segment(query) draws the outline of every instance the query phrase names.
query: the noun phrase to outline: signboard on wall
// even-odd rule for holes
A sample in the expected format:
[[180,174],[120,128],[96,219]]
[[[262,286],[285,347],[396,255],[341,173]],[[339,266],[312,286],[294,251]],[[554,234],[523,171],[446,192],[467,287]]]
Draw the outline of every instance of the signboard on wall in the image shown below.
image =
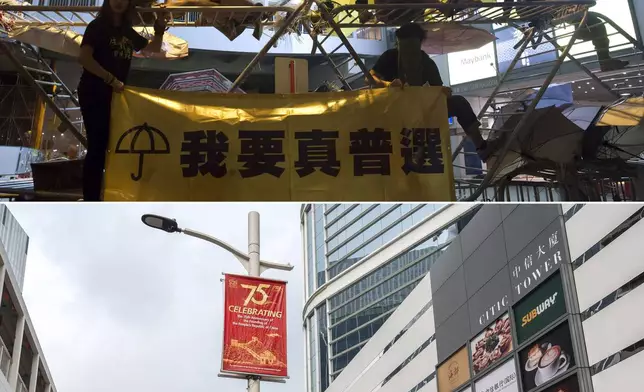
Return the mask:
[[516,367],[515,359],[511,359],[475,383],[475,392],[519,392],[519,388],[517,380]]
[[438,384],[438,392],[452,392],[470,380],[469,360],[467,347],[463,347],[442,364],[437,370]]
[[450,84],[454,85],[466,83],[478,80],[497,76],[496,67],[496,59],[494,45],[494,41],[478,49],[453,53],[448,54],[448,63],[450,79]]
[[580,390],[577,375],[574,375],[555,385],[543,391],[544,392],[579,392]]
[[521,351],[519,354],[520,361],[519,366],[522,376],[523,390],[527,392],[548,382],[564,374],[567,370],[575,365],[575,361],[573,348],[568,321],[565,322]]
[[285,282],[253,277],[234,275],[225,275],[224,340],[222,354],[222,372],[279,377],[287,377],[287,357],[286,286]]
[[474,374],[481,372],[494,364],[511,352],[513,348],[512,341],[511,324],[508,312],[490,325],[470,342],[471,347],[473,370]]
[[529,339],[547,326],[566,313],[566,305],[563,290],[561,274],[557,273],[550,278],[522,300],[514,309],[517,338],[518,343],[520,344]]
[[561,219],[556,219],[553,223],[548,226],[539,236],[524,248],[509,264],[511,275],[512,294],[515,302],[526,296],[529,292],[539,285],[548,277],[558,271],[562,263],[567,261],[565,260],[566,254],[564,247],[564,233]]

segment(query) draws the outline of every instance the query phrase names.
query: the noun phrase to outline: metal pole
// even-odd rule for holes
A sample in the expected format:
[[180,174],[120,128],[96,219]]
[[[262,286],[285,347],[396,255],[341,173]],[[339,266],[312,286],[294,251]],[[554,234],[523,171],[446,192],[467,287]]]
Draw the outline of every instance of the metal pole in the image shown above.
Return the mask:
[[[248,245],[249,267],[249,276],[256,277],[260,277],[260,218],[259,213],[255,211],[251,211],[248,215]],[[260,392],[260,378],[249,378],[247,392]]]
[[563,52],[558,58],[553,68],[527,110],[518,124],[510,134],[498,153],[498,158],[494,163],[492,168],[488,168],[488,172],[477,190],[469,197],[462,201],[475,201],[482,194],[485,189],[492,181],[495,175],[500,168],[503,160],[515,139],[526,126],[530,115],[534,112],[538,103],[543,96],[560,69],[562,64],[576,42],[583,25],[586,21],[589,13],[586,11],[572,36],[570,41]]
[[[537,29],[531,28],[526,36],[524,36],[524,40],[517,52],[514,59],[510,64],[508,68],[499,79],[498,70],[497,66],[497,78],[498,82],[495,88],[484,105],[481,109],[477,118],[480,119],[486,113],[489,108],[509,76],[515,68],[532,39],[535,35]],[[452,162],[457,158],[464,146],[466,137],[464,135],[457,147],[453,150],[452,157]]]
[[249,276],[258,277],[260,276],[260,221],[259,213],[255,211],[251,211],[248,215],[248,245],[249,267]]
[[303,1],[298,8],[294,11],[284,20],[282,24],[264,46],[251,61],[237,78],[227,92],[232,92],[242,84],[252,72],[255,67],[276,42],[283,36],[287,29],[293,25],[293,23],[298,16],[302,14],[303,10],[309,5],[309,1]]

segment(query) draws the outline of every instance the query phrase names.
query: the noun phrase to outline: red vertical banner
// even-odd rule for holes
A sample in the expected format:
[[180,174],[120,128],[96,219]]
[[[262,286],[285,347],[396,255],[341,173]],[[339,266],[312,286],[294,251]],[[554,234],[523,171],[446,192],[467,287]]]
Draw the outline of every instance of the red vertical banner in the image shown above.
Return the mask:
[[222,360],[222,372],[239,373],[263,376],[287,377],[287,333],[286,310],[286,282],[265,279],[261,278],[227,274],[224,281],[225,287],[224,336]]

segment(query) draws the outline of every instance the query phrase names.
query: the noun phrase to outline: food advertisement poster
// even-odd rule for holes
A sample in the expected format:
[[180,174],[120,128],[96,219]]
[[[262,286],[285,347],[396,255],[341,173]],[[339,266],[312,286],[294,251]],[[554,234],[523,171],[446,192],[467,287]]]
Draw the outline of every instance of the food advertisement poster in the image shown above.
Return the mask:
[[514,307],[515,323],[515,327],[519,344],[524,342],[566,313],[566,307],[561,277],[559,272],[550,278],[526,297],[518,304]]
[[513,348],[511,330],[511,323],[509,313],[506,313],[489,326],[472,340],[471,346],[473,369],[474,373],[477,374],[497,362],[511,352]]
[[233,275],[225,275],[224,341],[223,345],[222,372],[239,373],[264,376],[287,377],[287,356],[286,283],[282,282],[253,277]]
[[519,353],[520,362],[519,367],[522,374],[523,391],[528,391],[540,386],[564,374],[567,370],[575,365],[575,361],[569,326],[568,322],[564,322],[549,333],[531,344]]
[[519,392],[518,381],[516,371],[515,360],[511,359],[476,382],[475,387],[475,392]]
[[576,374],[555,385],[543,391],[544,392],[580,392],[579,384]]
[[439,367],[437,371],[438,383],[438,392],[452,392],[470,380],[469,362],[467,346],[463,348],[454,354]]

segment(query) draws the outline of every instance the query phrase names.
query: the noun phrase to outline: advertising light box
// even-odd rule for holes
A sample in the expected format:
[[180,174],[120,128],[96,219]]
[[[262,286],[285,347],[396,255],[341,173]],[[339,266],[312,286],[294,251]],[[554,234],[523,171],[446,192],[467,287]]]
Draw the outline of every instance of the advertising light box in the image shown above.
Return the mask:
[[575,366],[575,361],[571,336],[568,322],[565,322],[538,340],[521,351],[519,354],[520,361],[519,366],[522,376],[523,390],[527,392],[561,376],[570,368]]
[[497,76],[496,65],[496,60],[494,42],[492,42],[478,49],[452,53],[448,54],[448,62],[450,81],[451,86],[470,82]]
[[512,343],[511,324],[509,314],[506,314],[493,323],[471,341],[471,346],[473,369],[474,373],[476,374],[488,368],[511,352],[513,347]]
[[543,391],[544,392],[578,392],[580,391],[578,379],[576,375],[574,375],[555,385]]
[[438,384],[438,392],[452,392],[470,380],[469,360],[467,347],[463,347],[442,364],[437,370]]
[[519,392],[516,370],[516,364],[513,358],[488,374],[480,380],[475,383],[475,392]]
[[550,278],[526,297],[518,304],[515,306],[514,311],[518,343],[520,344],[529,339],[551,323],[566,313],[566,307],[561,277],[559,272]]

